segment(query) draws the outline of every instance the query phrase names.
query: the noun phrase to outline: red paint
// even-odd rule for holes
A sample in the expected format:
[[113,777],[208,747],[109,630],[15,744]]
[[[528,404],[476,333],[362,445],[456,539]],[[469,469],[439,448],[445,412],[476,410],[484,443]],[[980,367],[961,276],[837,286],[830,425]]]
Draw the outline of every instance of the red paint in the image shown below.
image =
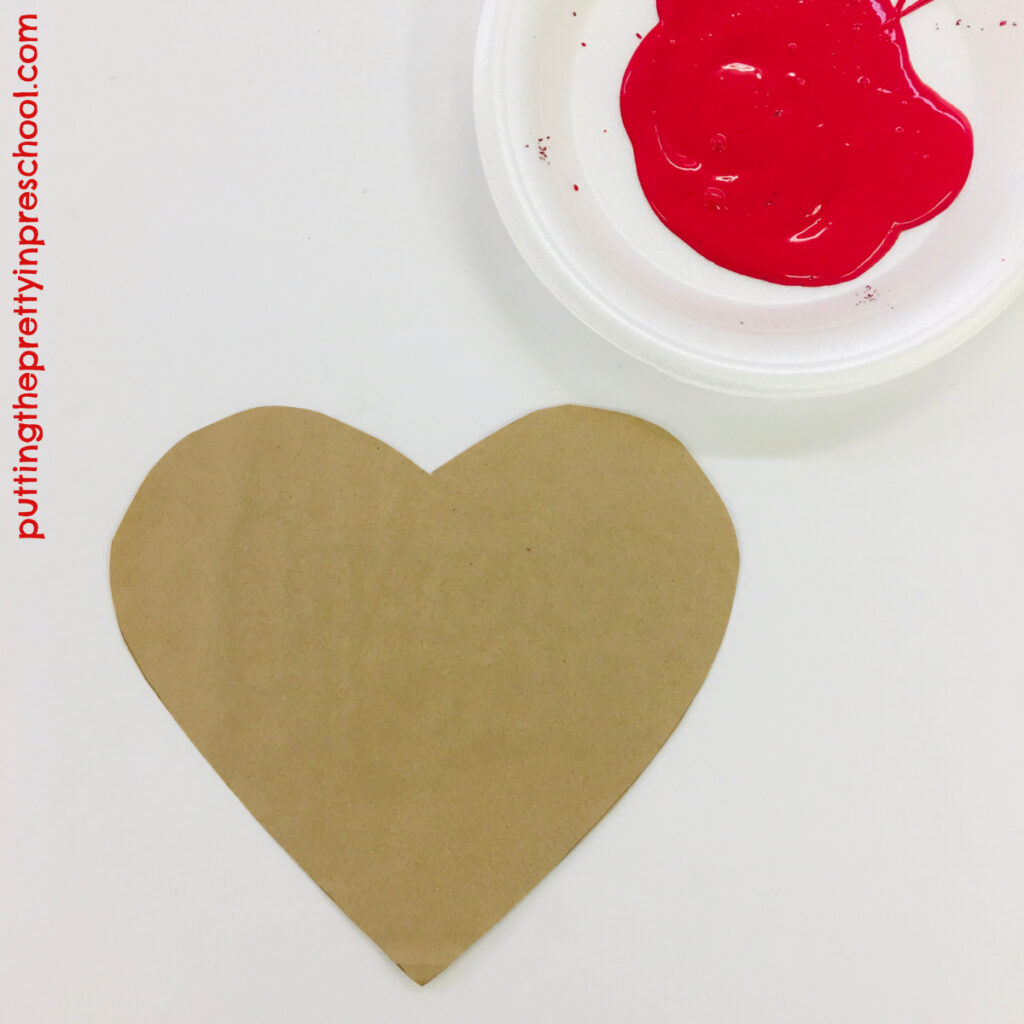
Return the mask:
[[965,184],[973,156],[973,135],[967,118],[921,81],[912,68],[900,18],[930,0],[903,0],[895,8],[889,0],[658,0],[659,25],[641,42],[626,71],[621,92],[621,114],[634,148],[639,179],[649,203],[665,224],[698,252],[727,269],[777,283],[816,286],[834,284],[857,277],[887,253],[902,230],[924,223],[949,206]]

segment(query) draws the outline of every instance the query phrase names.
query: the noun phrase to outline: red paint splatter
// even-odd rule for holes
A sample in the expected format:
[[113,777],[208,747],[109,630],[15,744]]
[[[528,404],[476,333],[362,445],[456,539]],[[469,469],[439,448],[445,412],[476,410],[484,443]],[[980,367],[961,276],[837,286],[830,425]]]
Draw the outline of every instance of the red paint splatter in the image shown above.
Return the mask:
[[575,192],[579,192],[579,185],[577,184],[573,184],[573,189]]
[[652,207],[665,224],[702,255],[728,269],[776,283],[821,286],[856,278],[881,258],[903,230],[922,224],[946,208],[961,191],[973,158],[973,136],[967,119],[920,80],[912,68],[900,19],[931,0],[817,0],[814,5],[778,0],[660,0],[660,24],[641,42],[624,76],[621,99],[623,120],[633,145],[640,182]]
[[[879,292],[870,285],[865,285],[857,294],[861,297],[853,304],[861,306],[866,302],[876,302],[879,297]],[[891,305],[889,308],[893,308]]]

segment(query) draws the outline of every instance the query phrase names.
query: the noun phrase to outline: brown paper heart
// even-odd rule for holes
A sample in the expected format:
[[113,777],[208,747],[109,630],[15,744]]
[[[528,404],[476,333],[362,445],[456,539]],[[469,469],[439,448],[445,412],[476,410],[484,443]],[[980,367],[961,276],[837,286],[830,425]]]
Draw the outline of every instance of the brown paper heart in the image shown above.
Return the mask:
[[739,563],[735,535],[721,499],[682,446],[654,425],[622,414],[565,406],[524,417],[429,475],[380,441],[316,412],[266,407],[238,414],[184,438],[149,472],[111,545],[111,582],[120,628],[145,677],[196,746],[251,812],[328,895],[418,983],[426,983],[496,922],[573,848],[635,780],[677,725],[710,668],[728,621]]

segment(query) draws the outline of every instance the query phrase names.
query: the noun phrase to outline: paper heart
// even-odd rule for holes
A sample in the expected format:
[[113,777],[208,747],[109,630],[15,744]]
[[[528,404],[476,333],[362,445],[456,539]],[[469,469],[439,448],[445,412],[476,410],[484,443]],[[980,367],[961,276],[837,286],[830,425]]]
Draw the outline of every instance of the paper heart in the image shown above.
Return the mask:
[[149,473],[118,529],[111,551],[111,585],[121,631],[147,680],[195,745],[251,812],[328,895],[418,983],[426,983],[496,922],[577,844],[639,775],[679,722],[710,668],[728,621],[739,563],[735,535],[721,499],[682,445],[650,423],[608,411],[563,406],[532,414],[488,438],[429,475],[380,441],[316,412],[266,407],[238,414],[184,438]]

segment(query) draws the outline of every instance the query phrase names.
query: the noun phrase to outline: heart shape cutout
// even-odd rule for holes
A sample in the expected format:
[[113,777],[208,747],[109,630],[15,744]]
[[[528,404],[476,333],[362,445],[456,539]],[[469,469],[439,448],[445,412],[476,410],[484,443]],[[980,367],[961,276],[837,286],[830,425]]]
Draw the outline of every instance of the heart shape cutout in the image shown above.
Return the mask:
[[188,436],[168,452],[147,476],[116,533],[111,549],[111,585],[120,628],[146,679],[198,749],[255,817],[346,914],[420,985],[431,979],[504,915],[572,849],[630,786],[678,724],[712,665],[730,614],[739,562],[735,534],[719,495],[683,447],[661,428],[624,414],[569,406],[534,413],[501,430],[429,475],[376,439],[316,412],[271,406],[237,414]]

